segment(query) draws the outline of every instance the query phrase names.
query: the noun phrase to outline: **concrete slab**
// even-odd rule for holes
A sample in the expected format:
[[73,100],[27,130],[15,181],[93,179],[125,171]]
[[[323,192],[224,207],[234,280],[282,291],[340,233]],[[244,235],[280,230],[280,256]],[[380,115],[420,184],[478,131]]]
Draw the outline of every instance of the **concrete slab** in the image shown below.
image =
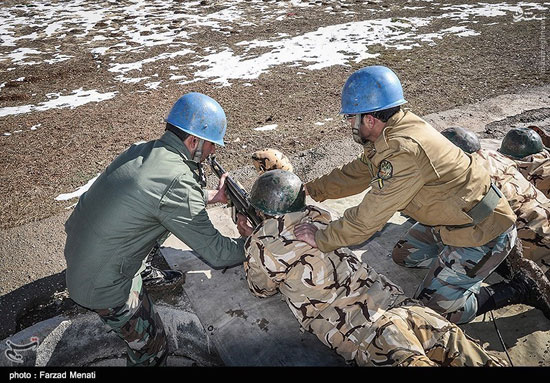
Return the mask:
[[[277,296],[264,299],[256,298],[249,292],[243,269],[239,266],[226,270],[214,270],[198,259],[189,248],[172,235],[165,243],[162,252],[171,267],[184,271],[187,275],[185,290],[225,364],[232,366],[266,366],[279,365],[294,366],[298,365],[321,366],[344,365],[343,361],[310,334],[299,332],[298,323],[285,303]],[[491,316],[479,317],[470,324],[461,326],[468,334],[479,340],[490,350],[496,351],[502,358],[508,358],[507,351],[514,366],[550,366],[550,323],[540,311],[523,305],[515,305],[493,312],[494,323]],[[370,240],[352,249],[361,259],[402,287],[407,294],[413,295],[427,271],[419,269],[406,269],[395,264],[390,256],[393,246],[414,223],[397,212],[384,228]],[[316,204],[330,211],[334,219],[341,216],[346,209],[358,203],[365,193],[336,201],[326,201],[319,205],[308,198],[307,202]],[[208,211],[213,221],[224,235],[238,236],[227,209],[219,208]],[[493,283],[500,279],[497,275],[488,280]],[[483,146],[495,145],[497,141],[490,141]],[[507,350],[503,348],[499,336],[503,338]]]
[[[0,347],[0,366],[16,367],[27,366],[69,367],[74,366],[98,367],[126,365],[126,344],[108,328],[97,315],[91,312],[85,312],[72,316],[57,316],[28,328],[1,342]],[[169,300],[155,299],[156,307],[165,327],[171,352],[167,362],[167,366],[219,366],[223,364],[203,327],[202,323],[192,310],[187,296],[183,291],[179,291],[176,297],[172,296]]]

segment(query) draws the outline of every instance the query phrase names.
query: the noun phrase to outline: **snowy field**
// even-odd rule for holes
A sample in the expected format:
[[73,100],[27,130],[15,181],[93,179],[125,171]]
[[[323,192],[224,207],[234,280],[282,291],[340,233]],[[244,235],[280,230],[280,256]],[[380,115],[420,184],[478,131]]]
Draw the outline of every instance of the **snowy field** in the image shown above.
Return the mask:
[[[448,4],[429,0],[409,1],[403,9],[416,12],[414,17],[388,18],[388,8],[373,7],[368,18],[357,19],[351,2],[336,1],[326,5],[320,2],[294,0],[273,2],[234,0],[215,2],[183,1],[105,1],[71,0],[45,2],[35,1],[0,8],[0,64],[5,68],[0,75],[0,96],[8,84],[25,81],[25,77],[11,77],[12,70],[40,65],[51,65],[76,59],[72,45],[65,43],[68,37],[78,38],[79,47],[96,60],[98,68],[106,65],[112,77],[112,89],[102,91],[81,86],[74,89],[61,89],[45,94],[41,101],[29,104],[0,105],[0,118],[39,112],[52,109],[75,108],[90,103],[98,103],[116,98],[125,84],[133,84],[132,92],[161,89],[169,83],[186,84],[205,81],[217,87],[230,87],[235,80],[245,80],[250,86],[262,75],[274,68],[287,67],[300,68],[302,74],[337,65],[347,65],[380,55],[371,47],[375,45],[394,50],[413,50],[424,45],[435,45],[449,36],[467,38],[479,35],[478,26],[492,23],[495,17],[511,15],[513,22],[541,19],[550,6],[549,2],[513,2]],[[245,40],[236,39],[211,46],[198,45],[195,41],[196,34],[215,32],[230,35],[264,23],[273,23],[297,16],[296,9],[301,11],[299,17],[314,17],[318,13],[344,15],[349,22],[326,26],[304,33],[293,35],[274,30],[273,35]],[[46,129],[40,123],[28,127],[4,128],[2,140],[26,130]],[[59,200],[76,198],[92,184],[91,180],[79,189],[57,196]],[[254,128],[260,132],[278,129],[277,123]],[[376,5],[382,1],[368,2]]]
[[[64,39],[70,34],[78,37],[89,53],[99,61],[106,64],[116,80],[123,83],[141,84],[144,89],[158,89],[168,82],[183,84],[205,80],[221,86],[230,86],[232,80],[241,79],[252,81],[275,66],[297,66],[306,70],[315,70],[337,65],[344,65],[378,55],[369,51],[369,46],[379,44],[396,50],[413,49],[423,44],[434,44],[449,35],[465,37],[477,35],[476,25],[490,23],[492,17],[512,14],[515,22],[542,17],[540,13],[548,10],[550,3],[512,2],[447,5],[443,2],[425,1],[411,1],[409,7],[416,10],[436,8],[444,13],[431,16],[393,19],[385,17],[384,11],[374,10],[370,19],[328,26],[297,36],[278,34],[266,39],[236,42],[233,46],[196,46],[192,38],[195,34],[207,30],[228,33],[256,24],[288,17],[290,7],[310,8],[312,12],[341,12],[353,19],[354,12],[348,8],[338,8],[300,1],[280,1],[273,5],[260,0],[252,1],[236,0],[223,2],[227,6],[222,10],[211,13],[197,1],[187,2],[145,1],[103,1],[71,0],[73,1],[31,2],[25,5],[4,7],[0,10],[0,62],[9,66],[0,78],[0,91],[8,81],[24,81],[24,78],[10,78],[10,71],[19,66],[31,66],[72,60],[74,56],[64,50]],[[101,93],[93,89],[78,88],[51,93],[40,104],[0,107],[0,116],[37,112],[54,108],[74,108],[90,102],[99,102],[116,97],[116,91]],[[145,67],[150,69],[185,55],[194,70],[192,78],[181,74],[179,65],[170,65],[168,75],[164,77],[148,69],[148,75],[143,74]],[[163,53],[132,62],[132,56],[148,52],[154,47],[162,46]],[[431,32],[425,32],[441,19],[451,20],[456,25]],[[36,41],[47,40],[48,44],[36,50]]]

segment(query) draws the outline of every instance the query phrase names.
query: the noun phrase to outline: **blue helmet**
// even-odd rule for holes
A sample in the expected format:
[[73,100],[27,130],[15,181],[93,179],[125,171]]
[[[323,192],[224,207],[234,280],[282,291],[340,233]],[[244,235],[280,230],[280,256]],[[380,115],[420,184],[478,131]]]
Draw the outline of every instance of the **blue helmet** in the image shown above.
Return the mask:
[[388,68],[383,66],[370,66],[358,70],[351,75],[346,82],[343,88],[341,98],[341,109],[340,114],[356,114],[367,113],[382,110],[401,105],[407,102],[404,98],[402,87],[400,81],[394,72]]
[[200,93],[192,92],[184,95],[177,100],[170,111],[165,121],[189,134],[224,147],[223,138],[225,134],[227,126],[226,116],[224,111],[217,101],[210,97]]

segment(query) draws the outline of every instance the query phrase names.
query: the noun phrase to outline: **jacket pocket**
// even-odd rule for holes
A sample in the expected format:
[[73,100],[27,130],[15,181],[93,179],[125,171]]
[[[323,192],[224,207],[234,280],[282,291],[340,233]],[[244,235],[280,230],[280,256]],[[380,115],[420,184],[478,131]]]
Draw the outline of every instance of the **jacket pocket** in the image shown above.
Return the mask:
[[407,215],[416,216],[417,212],[419,212],[423,206],[423,205],[420,200],[419,202],[417,199],[413,198],[405,208],[403,212],[407,214]]

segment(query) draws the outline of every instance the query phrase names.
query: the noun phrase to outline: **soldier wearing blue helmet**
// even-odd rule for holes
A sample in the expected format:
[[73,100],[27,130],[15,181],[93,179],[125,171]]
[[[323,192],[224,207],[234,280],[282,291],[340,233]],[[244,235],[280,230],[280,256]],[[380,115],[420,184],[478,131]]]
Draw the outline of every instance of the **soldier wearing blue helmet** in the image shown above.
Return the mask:
[[455,323],[466,323],[501,304],[530,303],[531,284],[501,292],[506,295],[502,300],[480,293],[481,285],[508,255],[516,244],[517,232],[514,222],[516,218],[507,200],[493,183],[486,169],[444,137],[428,123],[410,111],[401,108],[405,102],[401,82],[391,69],[381,66],[369,66],[354,72],[344,84],[341,99],[341,112],[350,123],[355,140],[362,145],[364,152],[359,158],[328,174],[306,183],[307,193],[316,201],[345,197],[370,189],[358,206],[346,210],[343,216],[322,229],[306,224],[296,226],[295,231],[297,238],[324,252],[364,242],[381,229],[396,212],[401,212],[416,221],[403,240],[397,242],[392,255],[394,261],[403,266],[430,268],[414,297]]
[[[224,146],[223,137],[227,127],[226,116],[222,108],[214,99],[199,93],[187,93],[176,101],[166,119],[166,130],[160,139],[133,145],[114,160],[82,196],[65,225],[67,236],[65,251],[67,266],[66,278],[70,297],[78,304],[97,313],[127,344],[127,365],[151,366],[164,364],[167,354],[167,340],[163,325],[146,290],[173,288],[183,283],[183,273],[173,270],[159,270],[150,266],[150,258],[159,248],[159,244],[171,233],[189,246],[213,267],[228,267],[244,262],[244,239],[229,238],[221,235],[211,222],[205,208],[208,203],[227,202],[223,176],[217,190],[206,190],[201,165],[207,156],[215,152],[216,145]],[[239,232],[245,218],[241,217],[238,226]]]

